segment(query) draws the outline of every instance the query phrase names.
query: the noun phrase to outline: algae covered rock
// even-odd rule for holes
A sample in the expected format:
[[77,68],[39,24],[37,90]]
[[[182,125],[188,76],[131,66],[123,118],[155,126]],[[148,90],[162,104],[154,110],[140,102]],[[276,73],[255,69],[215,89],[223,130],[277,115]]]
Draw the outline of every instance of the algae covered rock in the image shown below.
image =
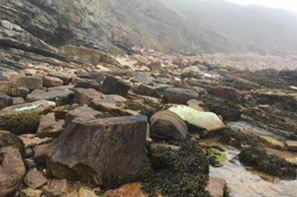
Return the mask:
[[13,146],[19,150],[22,155],[24,155],[25,151],[24,148],[24,144],[22,140],[17,135],[7,132],[0,131],[0,150],[4,147],[6,147]]
[[4,111],[0,112],[0,129],[9,131],[15,134],[35,133],[36,133],[38,127],[39,121],[39,116],[37,112],[33,111],[15,112],[7,111],[8,112]]
[[251,147],[249,148],[243,149],[239,155],[238,156],[240,161],[245,165],[253,167],[256,170],[261,171],[280,178],[285,179],[292,180],[296,179],[296,166],[295,166],[289,162],[282,158],[280,158],[274,155],[270,155],[265,152],[265,150],[259,148]]
[[168,109],[173,112],[179,116],[185,121],[188,123],[197,127],[200,129],[204,130],[202,134],[206,135],[213,131],[219,130],[225,128],[224,124],[217,115],[211,112],[202,112],[186,106],[180,105],[178,106],[174,106]]

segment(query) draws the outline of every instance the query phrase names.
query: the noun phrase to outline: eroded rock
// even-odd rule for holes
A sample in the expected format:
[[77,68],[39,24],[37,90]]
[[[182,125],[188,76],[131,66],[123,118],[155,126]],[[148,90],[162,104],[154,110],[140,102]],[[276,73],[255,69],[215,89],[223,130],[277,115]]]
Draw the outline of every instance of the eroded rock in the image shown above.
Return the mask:
[[144,116],[128,116],[126,117],[109,118],[84,121],[77,119],[73,120],[63,133],[59,137],[52,146],[47,154],[47,165],[53,175],[59,178],[78,179],[85,181],[89,181],[90,176],[95,184],[102,184],[104,181],[112,176],[123,175],[130,175],[135,173],[145,165],[146,161],[145,142],[146,136],[147,118]]

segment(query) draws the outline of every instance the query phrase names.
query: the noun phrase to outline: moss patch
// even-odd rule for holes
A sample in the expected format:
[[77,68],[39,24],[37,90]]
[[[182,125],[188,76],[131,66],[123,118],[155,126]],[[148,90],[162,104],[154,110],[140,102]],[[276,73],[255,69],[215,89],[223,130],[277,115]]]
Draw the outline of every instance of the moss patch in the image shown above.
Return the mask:
[[235,147],[236,148],[241,149],[247,147],[262,147],[263,145],[260,141],[259,143],[258,137],[254,135],[251,133],[247,133],[240,131],[234,131],[228,128],[226,128],[220,133],[220,137],[219,140],[224,143]]
[[174,197],[187,196],[198,196],[205,197],[210,196],[208,192],[204,190],[207,184],[209,169],[209,163],[207,158],[203,153],[203,152],[196,144],[188,142],[173,142],[174,146],[166,144],[148,144],[148,153],[151,163],[145,168],[132,177],[117,176],[115,179],[109,180],[107,186],[109,187],[116,188],[128,182],[141,182],[143,187],[142,188],[143,192],[151,196],[158,196],[158,195]]
[[273,155],[269,155],[263,150],[259,148],[251,147],[241,151],[239,155],[239,160],[245,165],[253,167],[256,170],[261,171],[280,178],[283,179],[296,179],[296,166],[295,166],[284,159]]
[[30,111],[28,112],[22,112],[10,113],[2,115],[0,115],[0,129],[9,131],[15,134],[34,133],[36,133],[40,119],[38,113],[34,111]]
[[24,156],[25,152],[24,147],[25,146],[22,140],[23,139],[20,139],[17,135],[13,134],[2,134],[4,135],[0,135],[1,136],[0,139],[0,150],[4,147],[13,146],[18,149],[23,156]]
[[210,148],[209,150],[210,156],[215,157],[217,161],[221,163],[225,162],[226,158],[225,159],[225,154],[217,149],[215,148]]

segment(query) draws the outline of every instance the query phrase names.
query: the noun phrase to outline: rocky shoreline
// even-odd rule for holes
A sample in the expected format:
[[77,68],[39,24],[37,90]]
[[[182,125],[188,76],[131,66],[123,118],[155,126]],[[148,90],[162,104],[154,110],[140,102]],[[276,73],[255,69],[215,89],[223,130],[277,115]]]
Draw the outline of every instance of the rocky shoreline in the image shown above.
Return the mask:
[[[242,163],[264,173],[283,179],[296,180],[296,162],[291,163],[283,158],[266,154],[265,147],[293,152],[297,151],[297,70],[283,70],[267,69],[255,71],[242,70],[205,60],[200,57],[187,57],[154,53],[117,56],[86,47],[67,45],[56,48],[40,40],[17,25],[4,20],[0,20],[0,65],[0,186],[0,196],[209,196],[228,196],[228,187],[225,180],[219,177],[209,177],[209,164],[216,167],[224,165],[224,147],[212,146],[201,142],[200,139],[213,138],[240,151],[239,158]],[[229,129],[228,122],[248,121],[272,132],[279,138],[254,134],[245,128]]]

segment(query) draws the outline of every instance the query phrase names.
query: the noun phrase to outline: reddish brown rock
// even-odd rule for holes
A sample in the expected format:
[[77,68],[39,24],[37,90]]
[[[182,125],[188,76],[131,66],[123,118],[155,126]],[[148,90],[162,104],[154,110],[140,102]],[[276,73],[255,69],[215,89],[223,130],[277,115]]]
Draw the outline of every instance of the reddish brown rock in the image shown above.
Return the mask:
[[0,160],[0,196],[8,196],[14,192],[18,189],[22,182],[23,176],[25,175],[26,169],[25,171],[25,166],[22,160],[22,157],[18,149],[17,149],[13,147],[5,147],[0,150],[0,155],[3,155],[3,159]]
[[63,85],[63,81],[60,79],[56,77],[46,76],[44,76],[43,79],[43,85],[46,87],[50,87],[61,86]]
[[21,86],[18,84],[6,81],[2,82],[0,82],[0,92],[2,92],[10,96],[19,96],[23,98],[25,98],[29,93],[29,89],[25,88],[26,87]]
[[224,193],[227,188],[226,180],[222,178],[212,177],[210,179],[209,177],[209,182],[206,188],[207,191],[209,191],[210,195],[214,197],[224,197]]
[[20,197],[40,197],[42,195],[43,191],[41,190],[37,190],[30,188],[25,188],[27,189],[20,190],[19,193]]
[[84,120],[93,119],[95,119],[95,117],[99,112],[92,109],[92,108],[85,106],[81,107],[78,107],[73,110],[69,111],[65,116],[65,126],[67,127],[73,119],[80,117],[81,118]]
[[120,95],[124,97],[127,97],[129,89],[130,89],[130,85],[126,82],[121,79],[112,76],[108,76],[104,81],[102,87],[102,92],[105,94],[116,94]]
[[40,121],[36,135],[36,136],[41,138],[48,137],[57,137],[63,132],[64,128],[63,129],[64,121],[65,120],[62,120],[56,121],[54,113],[49,113],[46,115],[41,115],[40,117]]
[[76,75],[74,74],[63,72],[57,72],[53,73],[50,73],[49,76],[55,77],[60,79],[62,80],[64,85],[68,85],[71,81],[72,79],[76,77]]
[[47,165],[52,174],[58,178],[79,179],[83,181],[89,181],[90,176],[96,184],[102,184],[106,178],[119,175],[132,175],[145,166],[146,162],[146,155],[145,146],[147,122],[146,116],[128,116],[124,117],[107,118],[85,121],[77,119],[73,120],[63,133],[59,136],[47,154]]
[[43,185],[44,185],[49,181],[35,168],[34,168],[30,170],[27,174],[24,179],[24,183],[29,187],[34,188],[32,189],[36,189],[42,186]]
[[92,88],[88,89],[79,88],[75,88],[74,91],[74,101],[80,105],[89,105],[93,99],[100,99],[104,98],[104,94],[101,93]]
[[166,102],[171,103],[184,104],[189,100],[193,99],[197,99],[199,95],[198,94],[196,91],[188,89],[178,88],[166,88],[163,93],[164,99]]
[[149,196],[145,194],[141,191],[141,183],[128,183],[130,184],[126,184],[117,189],[111,190],[106,191],[103,195],[103,197],[145,197]]
[[13,104],[13,99],[9,96],[5,94],[2,92],[0,92],[0,110],[4,108]]
[[48,143],[44,144],[38,145],[34,147],[34,154],[33,159],[38,162],[41,163],[45,163],[45,153],[49,150],[52,145],[52,143]]
[[51,181],[51,182],[47,189],[45,191],[45,196],[71,196],[71,193],[76,193],[76,197],[77,195],[77,194],[76,190],[69,191],[69,186],[67,180],[65,179],[61,180],[56,179],[52,180]]
[[23,86],[29,89],[29,90],[40,89],[43,87],[43,82],[41,78],[37,77],[22,77],[18,79],[18,83],[19,83]]

